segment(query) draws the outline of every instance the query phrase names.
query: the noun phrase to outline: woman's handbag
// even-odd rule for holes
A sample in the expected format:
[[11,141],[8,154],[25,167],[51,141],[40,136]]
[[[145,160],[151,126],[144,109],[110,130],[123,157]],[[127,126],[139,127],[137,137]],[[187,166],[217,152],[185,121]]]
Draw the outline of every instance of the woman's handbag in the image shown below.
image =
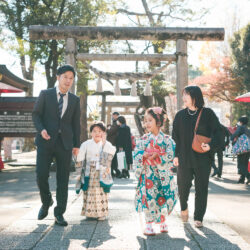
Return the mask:
[[241,134],[243,135],[239,136],[237,140],[234,144],[232,150],[234,155],[239,155],[245,153],[250,152],[250,141],[249,137],[245,134]]
[[211,138],[201,135],[199,135],[196,133],[197,131],[200,119],[203,109],[204,108],[202,108],[197,119],[194,131],[194,136],[192,144],[192,149],[196,152],[201,153],[205,153],[207,152],[203,150],[201,146],[203,142],[204,143],[206,144],[211,142]]

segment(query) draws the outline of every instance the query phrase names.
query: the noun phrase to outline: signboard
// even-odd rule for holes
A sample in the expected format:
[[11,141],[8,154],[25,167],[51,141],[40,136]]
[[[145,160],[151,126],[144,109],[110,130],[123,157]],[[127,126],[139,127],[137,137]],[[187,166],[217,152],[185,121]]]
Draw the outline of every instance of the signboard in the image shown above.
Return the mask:
[[31,97],[0,97],[0,137],[34,137],[36,133],[36,130],[33,123],[32,118],[32,112],[36,99],[37,98]]

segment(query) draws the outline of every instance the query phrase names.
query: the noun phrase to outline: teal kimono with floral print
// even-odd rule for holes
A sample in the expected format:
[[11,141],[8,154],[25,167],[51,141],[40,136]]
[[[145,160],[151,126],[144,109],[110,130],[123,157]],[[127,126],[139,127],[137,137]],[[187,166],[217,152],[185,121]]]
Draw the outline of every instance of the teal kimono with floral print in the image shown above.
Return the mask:
[[[177,188],[172,171],[175,145],[171,137],[160,131],[157,137],[150,133],[146,134],[136,141],[136,145],[134,157],[136,168],[135,173],[138,183],[136,190],[135,205],[137,212],[144,212],[147,223],[153,222],[160,223],[165,221],[165,217],[171,213],[177,201]],[[154,152],[159,152],[156,160],[151,162],[144,159],[143,154],[146,152],[150,152],[150,150],[154,150]]]

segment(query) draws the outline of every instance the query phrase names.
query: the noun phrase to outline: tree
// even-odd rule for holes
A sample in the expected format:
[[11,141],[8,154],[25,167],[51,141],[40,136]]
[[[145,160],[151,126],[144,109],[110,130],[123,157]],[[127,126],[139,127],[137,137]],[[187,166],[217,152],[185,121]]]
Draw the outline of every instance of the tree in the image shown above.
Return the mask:
[[235,77],[231,69],[231,61],[229,57],[221,57],[217,56],[210,60],[209,65],[205,68],[207,73],[203,73],[203,75],[197,77],[190,81],[190,84],[199,85],[202,89],[204,94],[210,98],[216,101],[226,101],[232,103],[238,94],[242,87],[240,79]]
[[[137,11],[131,11],[128,6],[124,2],[122,7],[117,9],[117,13],[125,14],[134,25],[139,26],[147,26],[154,27],[169,26],[174,21],[179,21],[184,22],[188,21],[201,20],[202,18],[208,11],[206,8],[200,8],[197,12],[190,8],[187,8],[189,0],[140,0],[144,11],[141,12]],[[163,93],[167,95],[171,93],[163,76],[155,76],[151,81],[153,88],[153,96],[156,101],[156,105],[161,105],[164,109],[168,108],[166,106],[165,96],[163,96]],[[150,50],[153,50],[153,53],[162,53],[168,49],[172,49],[173,43],[165,41],[154,41],[150,42],[147,42],[141,53],[149,53]],[[146,97],[141,94],[140,99],[141,100],[140,105],[137,109],[136,115],[142,119],[142,115],[144,114],[146,108],[152,105],[152,97]],[[128,48],[128,53],[134,53],[135,49],[130,42],[126,41]],[[153,69],[160,66],[160,63],[149,63],[149,70]],[[136,62],[136,71],[138,71],[138,62]],[[143,112],[137,112],[143,108],[144,110]],[[138,125],[139,118],[136,118],[137,123]],[[140,125],[138,129],[140,132]],[[142,85],[141,88],[146,85]],[[161,85],[161,87],[155,87]]]
[[33,80],[35,63],[38,62],[44,65],[48,86],[48,88],[53,87],[56,81],[56,72],[58,65],[62,63],[63,59],[64,45],[64,41],[51,40],[37,41],[29,41],[29,25],[88,25],[95,26],[108,10],[113,7],[112,1],[99,0],[95,1],[85,0],[73,0],[69,1],[65,0],[56,0],[50,1],[44,0],[40,1],[28,0],[14,0],[10,1],[0,0],[0,14],[2,27],[7,27],[12,33],[8,36],[1,39],[10,41],[11,47],[7,47],[7,49],[14,50],[20,59],[23,76],[26,79]]
[[[243,87],[239,90],[238,95],[240,95],[244,93],[250,92],[250,22],[248,25],[237,32],[234,35],[231,41],[232,57],[233,62],[232,67],[233,74],[238,77],[240,82],[242,86]],[[250,117],[250,104],[248,103],[235,103],[233,107],[234,116],[236,121],[239,117],[243,115],[248,115],[246,116]]]
[[[36,61],[44,65],[48,88],[54,87],[56,80],[56,72],[59,65],[63,63],[65,42],[55,40],[29,41],[29,25],[83,25],[96,26],[98,22],[102,21],[106,13],[112,11],[114,4],[114,0],[99,0],[95,1],[85,0],[43,0],[39,1],[29,0],[14,0],[10,1],[0,0],[0,18],[2,27],[7,27],[11,34],[7,37],[1,37],[2,40],[8,41],[11,46],[5,48],[16,52],[20,60],[24,79],[33,80],[34,74],[34,68]],[[79,76],[78,77],[77,87],[81,102],[81,114],[82,140],[87,140],[87,132],[85,131],[87,127],[87,96],[88,92],[87,88],[88,78],[88,74],[84,75],[81,69],[78,69]],[[78,41],[78,48],[79,52],[88,52],[91,48],[96,47],[100,50],[104,50],[110,44],[106,42],[98,43],[94,42]],[[79,64],[80,68],[83,66]]]

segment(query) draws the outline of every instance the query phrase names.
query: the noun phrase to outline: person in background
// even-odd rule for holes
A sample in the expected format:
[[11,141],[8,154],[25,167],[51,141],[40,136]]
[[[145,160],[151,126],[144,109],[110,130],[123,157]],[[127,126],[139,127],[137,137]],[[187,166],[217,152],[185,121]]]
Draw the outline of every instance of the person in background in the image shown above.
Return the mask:
[[123,169],[122,172],[122,178],[130,178],[129,170],[131,165],[133,164],[132,153],[132,145],[131,136],[130,127],[126,125],[126,120],[124,116],[119,116],[117,119],[117,123],[119,127],[117,136],[116,141],[117,152],[122,151],[126,152],[125,153],[127,166],[127,169]]
[[[112,117],[112,124],[108,130],[107,128],[107,140],[114,146],[116,146],[116,140],[118,133],[119,126],[117,124],[117,119],[120,114],[117,112],[113,112]],[[112,161],[111,167],[111,171],[112,177],[122,178],[121,177],[121,173],[118,168],[117,157],[117,155],[115,154]]]
[[[181,209],[181,217],[183,222],[187,222],[189,217],[188,204],[188,199],[193,178],[195,185],[195,198],[194,221],[194,225],[198,228],[203,227],[203,218],[205,214],[207,205],[209,179],[211,168],[212,157],[220,145],[220,138],[221,128],[217,117],[211,108],[204,108],[204,101],[201,89],[197,86],[186,86],[183,91],[183,101],[186,108],[179,111],[174,118],[173,127],[173,138],[176,144],[175,152],[174,165],[177,166],[177,180]],[[201,146],[203,153],[199,153],[193,150],[192,146],[194,135],[195,125],[201,111],[201,115],[198,127],[197,134],[211,138],[211,143],[202,143]]]
[[215,162],[215,154],[214,154],[212,163],[212,167],[214,170],[214,171],[212,175],[213,178],[216,174],[218,178],[220,178],[222,177],[223,163],[223,152],[228,145],[229,145],[230,139],[230,134],[228,130],[225,126],[221,124],[221,133],[220,138],[222,141],[221,140],[221,145],[215,153],[217,154],[218,162],[218,168],[216,167]]
[[[237,163],[238,171],[240,175],[238,182],[243,184],[245,183],[245,179],[247,179],[246,185],[250,183],[250,174],[248,171],[248,164],[249,160],[250,152],[247,152],[236,156],[238,157],[237,158]],[[239,118],[236,131],[235,131],[231,137],[232,142],[233,140],[233,144],[238,140],[234,140],[239,137],[243,134],[246,134],[250,139],[250,131],[247,126],[248,122],[248,118],[245,116],[243,116]]]

